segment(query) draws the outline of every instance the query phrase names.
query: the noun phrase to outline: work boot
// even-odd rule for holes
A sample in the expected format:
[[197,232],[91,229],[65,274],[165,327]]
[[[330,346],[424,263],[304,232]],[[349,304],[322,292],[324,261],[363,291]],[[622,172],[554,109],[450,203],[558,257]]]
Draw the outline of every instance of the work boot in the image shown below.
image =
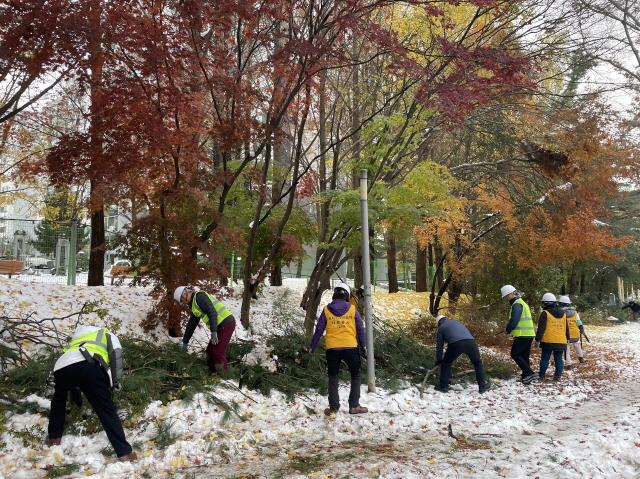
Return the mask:
[[135,451],[132,451],[131,453],[121,456],[117,457],[120,462],[132,462],[137,460],[138,459],[137,455]]
[[560,376],[554,376],[553,378],[553,382],[559,382],[561,378]]
[[48,440],[47,438],[46,444],[49,448],[50,447],[62,444],[61,443],[61,438],[49,438]]
[[580,357],[578,358],[580,363],[584,363],[585,361],[584,357]]
[[338,409],[336,409],[329,407],[324,410],[324,415],[328,417],[334,415],[335,415],[338,413]]
[[355,407],[349,409],[349,414],[359,414],[368,413],[368,408],[359,405]]
[[532,373],[522,378],[521,382],[526,385],[530,384],[536,377],[536,373]]
[[440,385],[436,385],[435,388],[435,390],[443,393],[448,393],[449,390],[448,387],[443,387]]
[[489,383],[485,383],[485,384],[479,387],[479,393],[482,394],[490,390],[491,389],[491,385]]

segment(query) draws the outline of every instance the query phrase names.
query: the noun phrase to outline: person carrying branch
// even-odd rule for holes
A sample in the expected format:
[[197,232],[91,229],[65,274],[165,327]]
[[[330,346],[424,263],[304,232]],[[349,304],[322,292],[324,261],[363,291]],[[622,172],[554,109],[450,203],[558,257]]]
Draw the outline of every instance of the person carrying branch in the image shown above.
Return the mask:
[[554,356],[555,371],[553,381],[559,381],[564,368],[563,357],[568,341],[570,337],[569,328],[566,315],[564,311],[559,305],[554,294],[546,292],[543,296],[541,301],[543,310],[540,315],[535,339],[536,345],[541,347],[541,352],[539,378],[543,381],[549,364],[551,355]]
[[64,429],[67,397],[70,392],[76,403],[81,402],[77,389],[83,393],[96,413],[120,461],[135,461],[138,457],[126,440],[124,431],[111,396],[111,388],[118,388],[123,374],[122,349],[118,338],[106,329],[93,326],[79,326],[71,337],[71,342],[54,365],[53,374],[55,382],[55,388],[51,403],[48,430],[47,446],[60,445]]
[[361,365],[359,349],[365,357],[365,333],[362,319],[355,306],[350,303],[350,287],[344,283],[338,283],[334,289],[332,300],[323,310],[317,322],[315,331],[308,349],[313,353],[326,330],[325,344],[329,386],[329,407],[325,409],[324,414],[329,416],[337,413],[340,409],[339,390],[339,374],[341,363],[345,362],[349,370],[351,378],[349,401],[349,414],[356,414],[367,413],[368,409],[360,405]]
[[[486,379],[480,353],[478,347],[474,338],[470,332],[461,322],[450,319],[443,315],[438,315],[436,319],[437,323],[436,366],[440,365],[441,367],[439,383],[435,389],[444,393],[448,393],[452,366],[454,361],[463,353],[467,356],[474,367],[478,387],[481,394],[486,392],[491,388]],[[448,344],[446,352],[444,352],[444,343]]]
[[572,304],[569,296],[565,295],[561,295],[558,299],[560,308],[561,307],[566,315],[569,328],[569,338],[566,350],[566,357],[564,369],[568,370],[572,368],[571,349],[574,349],[580,363],[584,362],[583,352],[580,341],[581,335],[584,335],[584,327],[579,315]]
[[530,384],[535,378],[535,374],[530,365],[530,360],[531,346],[535,335],[533,319],[530,309],[526,302],[521,298],[516,289],[511,285],[505,285],[501,287],[501,294],[502,298],[508,300],[510,304],[510,317],[506,327],[506,333],[513,335],[513,341],[511,351],[511,357],[516,363],[521,370],[521,382],[524,384]]
[[206,349],[207,357],[207,363],[210,373],[222,374],[228,368],[227,354],[228,346],[236,326],[235,319],[230,310],[220,301],[212,295],[202,291],[196,291],[190,286],[178,286],[174,292],[174,300],[180,304],[188,307],[191,314],[183,338],[183,347],[186,351],[189,342],[200,320],[210,329],[211,337]]

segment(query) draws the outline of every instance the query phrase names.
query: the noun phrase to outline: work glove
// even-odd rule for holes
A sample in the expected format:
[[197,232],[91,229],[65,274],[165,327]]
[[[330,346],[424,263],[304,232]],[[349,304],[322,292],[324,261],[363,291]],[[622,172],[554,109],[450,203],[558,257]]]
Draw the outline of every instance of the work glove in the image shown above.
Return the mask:
[[118,391],[120,391],[122,388],[121,383],[118,382],[113,385],[113,390]]
[[182,342],[182,349],[185,351],[187,351],[188,347],[188,343]]
[[359,352],[361,356],[361,357],[366,358],[367,356],[367,352],[366,347],[362,346],[359,347]]
[[540,348],[540,341],[535,341],[535,348],[538,349]]
[[210,343],[215,346],[216,345],[219,343],[217,332],[213,331],[211,334],[211,336]]
[[580,325],[579,328],[580,333],[584,333],[584,326],[582,325]]

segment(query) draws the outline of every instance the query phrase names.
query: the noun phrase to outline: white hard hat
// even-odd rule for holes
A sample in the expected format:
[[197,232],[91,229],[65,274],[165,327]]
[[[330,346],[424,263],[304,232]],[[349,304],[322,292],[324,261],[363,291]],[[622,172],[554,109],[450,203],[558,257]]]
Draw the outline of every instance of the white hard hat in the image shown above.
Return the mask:
[[516,289],[514,286],[510,285],[505,285],[500,288],[501,296],[503,298],[512,293],[516,291]]
[[179,286],[175,289],[173,297],[176,302],[180,303],[182,295],[185,292],[183,291],[189,287],[186,286]]
[[569,305],[571,304],[571,300],[569,296],[567,295],[561,295],[560,297],[559,295],[558,302],[560,303]]
[[542,302],[556,302],[556,296],[552,293],[546,292],[542,297]]
[[337,289],[342,289],[347,292],[348,295],[350,295],[350,288],[347,284],[343,282],[338,282],[334,288],[334,290]]

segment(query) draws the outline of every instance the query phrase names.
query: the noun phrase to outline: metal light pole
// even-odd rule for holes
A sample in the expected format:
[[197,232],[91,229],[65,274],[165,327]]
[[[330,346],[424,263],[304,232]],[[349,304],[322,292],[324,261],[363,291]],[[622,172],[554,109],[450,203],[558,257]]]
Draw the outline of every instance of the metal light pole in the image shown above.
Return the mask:
[[371,291],[370,261],[369,244],[368,205],[368,190],[367,169],[361,169],[360,186],[361,223],[362,241],[362,268],[364,288],[365,316],[367,348],[367,379],[369,392],[375,392],[375,372],[374,351],[373,328],[372,316]]

